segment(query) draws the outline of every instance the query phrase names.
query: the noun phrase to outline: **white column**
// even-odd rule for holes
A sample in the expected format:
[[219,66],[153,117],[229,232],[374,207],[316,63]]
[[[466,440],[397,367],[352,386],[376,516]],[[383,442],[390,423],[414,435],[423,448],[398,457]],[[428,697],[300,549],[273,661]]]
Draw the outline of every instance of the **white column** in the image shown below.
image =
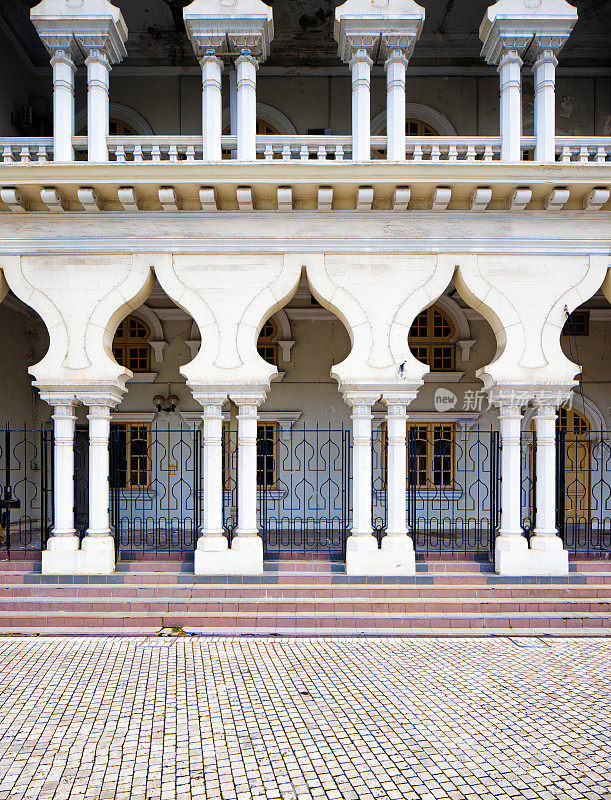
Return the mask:
[[513,398],[501,399],[494,401],[499,407],[499,417],[501,452],[500,457],[501,479],[501,515],[500,524],[495,543],[495,568],[499,574],[530,574],[526,563],[528,559],[528,543],[523,534],[521,523],[521,424],[522,418],[521,407]]
[[257,514],[257,433],[258,406],[264,401],[265,395],[262,393],[236,396],[231,395],[231,399],[238,407],[238,523],[236,531],[236,538],[243,538],[258,537]]
[[229,84],[230,106],[230,136],[237,136],[237,73],[236,69],[231,69],[229,73]]
[[542,403],[536,405],[536,412],[534,416],[535,430],[535,467],[536,481],[535,485],[536,507],[536,515],[534,535],[530,541],[531,549],[547,551],[562,550],[563,546],[560,538],[557,534],[556,523],[556,421],[557,415],[555,405]]
[[403,52],[399,49],[394,49],[385,63],[385,69],[387,76],[387,108],[386,112],[387,126],[387,161],[404,161],[406,157],[406,142],[405,137],[406,115],[406,98],[405,93],[407,60]]
[[348,541],[362,538],[373,540],[376,546],[372,525],[372,418],[371,407],[377,401],[378,396],[371,393],[347,393],[345,397],[346,401],[352,408],[351,416],[353,435],[352,461],[353,469],[352,492],[352,523],[351,536]]
[[203,405],[203,462],[202,466],[203,476],[203,524],[201,530],[201,537],[198,542],[198,550],[212,550],[217,551],[227,549],[228,543],[224,534],[222,512],[223,497],[222,474],[222,406],[226,399],[226,394],[215,394],[207,397],[198,397],[198,401]]
[[202,119],[203,161],[220,161],[222,156],[221,151],[222,111],[221,76],[223,63],[217,56],[208,55],[199,59],[202,72]]
[[408,529],[406,523],[406,486],[407,448],[406,444],[407,422],[406,404],[405,400],[397,400],[384,397],[383,401],[387,407],[386,420],[387,436],[387,523],[385,539],[393,536],[407,538]]
[[74,152],[71,139],[74,134],[74,77],[76,68],[68,52],[63,49],[57,49],[50,62],[53,69],[53,160],[60,162],[69,162],[74,160]]
[[49,400],[54,406],[53,420],[54,424],[54,527],[47,545],[47,550],[70,551],[78,550],[79,543],[74,524],[74,436],[76,419],[75,408],[79,401],[73,399]]
[[88,419],[89,425],[89,526],[82,544],[84,571],[90,573],[100,572],[106,574],[113,572],[115,567],[115,556],[114,539],[111,532],[109,511],[110,499],[109,468],[109,446],[111,410],[119,400],[114,399],[84,400],[89,408]]
[[87,122],[88,126],[88,162],[103,162],[108,161],[107,137],[109,130],[109,76],[111,67],[105,52],[92,48],[85,62],[87,66],[88,96]]
[[256,73],[258,66],[257,60],[249,55],[242,55],[235,62],[237,73],[237,159],[243,161],[256,161]]
[[505,50],[500,59],[498,70],[500,77],[500,133],[502,141],[501,148],[501,161],[521,161],[522,116],[521,99],[521,73],[522,61],[517,50]]
[[534,102],[534,124],[536,141],[535,152],[535,161],[546,163],[555,163],[555,71],[558,62],[552,49],[545,49],[540,52],[533,68],[535,97]]
[[356,161],[369,161],[371,156],[370,111],[370,79],[373,62],[364,48],[358,48],[349,62],[352,78],[352,158]]

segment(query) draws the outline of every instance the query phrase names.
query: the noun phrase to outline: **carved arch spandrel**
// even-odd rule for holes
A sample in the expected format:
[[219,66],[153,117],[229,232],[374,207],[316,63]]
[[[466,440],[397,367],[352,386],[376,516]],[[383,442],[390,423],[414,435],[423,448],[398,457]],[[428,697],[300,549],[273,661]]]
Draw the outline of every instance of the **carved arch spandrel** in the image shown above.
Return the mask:
[[171,299],[193,317],[199,328],[203,345],[193,360],[180,369],[190,385],[239,384],[267,385],[277,370],[261,358],[256,348],[258,333],[266,318],[282,307],[297,289],[302,266],[290,256],[274,255],[248,255],[242,256],[219,254],[215,255],[176,256],[162,262],[156,269],[159,283]]
[[16,257],[2,263],[9,286],[19,298],[38,313],[47,327],[50,341],[48,351],[41,361],[29,368],[39,384],[74,381],[112,381],[122,385],[131,374],[115,362],[111,348],[112,336],[118,323],[133,307],[137,307],[153,288],[153,278],[148,258],[129,255],[101,255],[80,256],[30,256]]
[[398,373],[399,364],[404,364],[404,379],[419,384],[429,368],[416,359],[409,351],[408,340],[410,326],[417,313],[435,301],[451,281],[454,266],[444,258],[433,255],[356,255],[315,257],[308,262],[307,273],[311,288],[320,303],[337,315],[347,328],[352,342],[351,352],[343,362],[333,367],[333,376],[342,384],[363,383],[367,382],[378,385],[404,384]]
[[[489,322],[497,339],[497,351],[491,363],[477,372],[486,387],[496,384],[527,383],[571,383],[579,368],[563,354],[560,344],[560,335],[567,314],[595,293],[603,278],[604,266],[598,257],[578,256],[519,256],[456,256],[457,269],[454,277],[456,288],[463,299]],[[523,266],[522,279],[517,268],[521,262]]]

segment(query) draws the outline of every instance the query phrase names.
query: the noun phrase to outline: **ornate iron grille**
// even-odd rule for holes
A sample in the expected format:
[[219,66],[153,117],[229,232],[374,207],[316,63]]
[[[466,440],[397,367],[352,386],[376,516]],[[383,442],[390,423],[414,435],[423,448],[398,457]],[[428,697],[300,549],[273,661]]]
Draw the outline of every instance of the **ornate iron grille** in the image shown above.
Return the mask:
[[566,549],[576,555],[599,555],[611,558],[611,431],[605,430],[594,431],[586,430],[580,431],[559,429],[557,439],[557,494],[556,501],[558,530]]
[[53,521],[53,433],[43,427],[38,430],[25,428],[12,429],[7,426],[0,438],[0,524],[2,531],[0,538],[0,547],[6,549],[8,558],[15,552],[35,552],[45,548]]
[[407,446],[407,523],[412,535],[416,551],[425,554],[452,554],[457,553],[493,556],[495,533],[499,524],[500,510],[499,437],[497,432],[476,427],[459,429],[444,423],[409,426]]
[[111,525],[114,530],[117,551],[150,553],[191,551],[195,548],[201,523],[202,498],[200,433],[187,427],[174,428],[136,423],[112,424],[110,440]]
[[257,444],[258,508],[259,524],[263,538],[265,554],[322,552],[339,555],[345,555],[345,543],[351,517],[350,488],[350,433],[343,429],[303,429],[281,430],[277,425],[271,426],[260,426]]

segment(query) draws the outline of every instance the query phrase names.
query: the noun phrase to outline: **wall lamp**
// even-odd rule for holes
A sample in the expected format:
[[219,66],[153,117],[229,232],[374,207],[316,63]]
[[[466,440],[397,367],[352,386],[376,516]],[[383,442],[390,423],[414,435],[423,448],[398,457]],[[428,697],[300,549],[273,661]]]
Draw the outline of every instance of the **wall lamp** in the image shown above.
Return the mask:
[[153,398],[153,402],[156,407],[158,412],[164,411],[165,412],[175,412],[180,399],[176,395],[170,394],[167,398],[161,395],[157,395]]

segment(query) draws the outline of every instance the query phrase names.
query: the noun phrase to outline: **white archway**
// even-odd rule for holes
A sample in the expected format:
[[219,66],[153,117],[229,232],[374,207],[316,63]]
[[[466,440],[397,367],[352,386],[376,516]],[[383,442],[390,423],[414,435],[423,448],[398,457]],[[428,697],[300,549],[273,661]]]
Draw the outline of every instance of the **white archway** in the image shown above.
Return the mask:
[[[154,135],[152,128],[145,118],[138,112],[126,105],[111,102],[109,105],[109,117],[120,120],[128,124],[140,135],[147,136]],[[87,123],[87,108],[80,110],[75,117],[75,130],[77,132],[85,127]]]
[[[440,136],[456,136],[457,132],[452,124],[443,114],[432,107],[417,103],[406,103],[406,119],[417,119],[432,126],[438,132]],[[381,130],[386,126],[387,119],[386,114],[386,109],[374,117],[371,122],[371,135],[379,135]]]
[[[256,116],[272,125],[283,135],[293,135],[297,134],[297,130],[288,117],[273,107],[263,103],[256,102]],[[222,130],[225,130],[230,124],[230,107],[225,107],[222,113]]]

